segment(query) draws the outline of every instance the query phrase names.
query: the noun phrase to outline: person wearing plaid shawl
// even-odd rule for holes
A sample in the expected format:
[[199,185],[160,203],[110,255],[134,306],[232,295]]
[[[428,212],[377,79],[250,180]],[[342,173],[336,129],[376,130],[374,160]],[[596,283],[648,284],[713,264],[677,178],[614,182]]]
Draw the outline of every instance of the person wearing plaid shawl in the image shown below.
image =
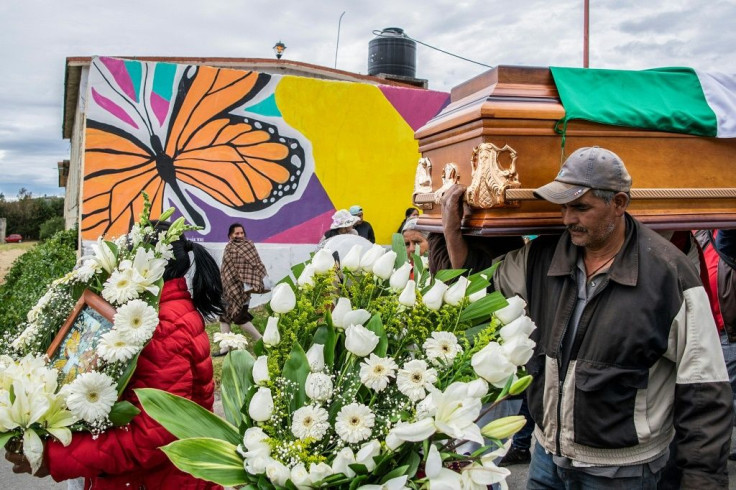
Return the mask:
[[[266,269],[259,256],[254,243],[246,238],[244,227],[240,224],[236,223],[230,226],[228,233],[229,241],[224,250],[221,268],[221,275],[223,287],[223,297],[225,305],[225,312],[220,318],[221,332],[228,333],[232,323],[239,325],[255,339],[259,339],[261,335],[251,322],[253,317],[248,310],[251,293],[261,293],[265,292],[263,280],[266,275]],[[228,350],[222,350],[214,356],[225,355]]]

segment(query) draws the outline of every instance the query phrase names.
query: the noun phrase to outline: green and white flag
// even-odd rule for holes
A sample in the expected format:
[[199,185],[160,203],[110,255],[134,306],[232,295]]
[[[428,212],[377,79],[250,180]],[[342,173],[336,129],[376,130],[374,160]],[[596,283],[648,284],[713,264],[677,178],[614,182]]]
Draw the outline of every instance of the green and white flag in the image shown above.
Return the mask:
[[690,68],[662,68],[639,71],[550,67],[565,113],[561,122],[565,125],[569,120],[580,119],[606,124],[722,138],[736,138],[736,76],[717,73],[700,72]]

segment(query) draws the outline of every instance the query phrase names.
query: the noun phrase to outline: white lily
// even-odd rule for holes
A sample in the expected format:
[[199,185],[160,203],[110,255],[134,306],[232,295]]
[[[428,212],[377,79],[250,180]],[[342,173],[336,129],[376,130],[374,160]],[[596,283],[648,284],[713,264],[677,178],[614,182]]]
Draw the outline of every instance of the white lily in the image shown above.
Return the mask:
[[434,394],[433,398],[437,408],[434,418],[434,423],[437,430],[455,439],[461,440],[463,439],[483,444],[484,440],[478,427],[474,421],[479,417],[482,406],[481,399],[470,395],[468,383],[454,382],[445,391],[439,394]]
[[393,478],[382,484],[371,484],[359,486],[357,490],[407,490],[406,484],[408,476],[404,475],[399,477]]
[[461,472],[461,488],[465,488],[475,490],[484,490],[497,482],[502,490],[508,490],[506,479],[511,473],[507,468],[499,468],[493,461],[497,458],[504,456],[511,444],[510,438],[503,447],[486,454],[481,457],[481,463],[474,463],[463,468]]
[[107,272],[110,273],[117,267],[117,259],[113,251],[109,247],[108,243],[103,240],[100,236],[96,243],[92,244],[92,249],[94,253],[94,257],[93,258],[100,267]]
[[461,488],[460,481],[460,475],[452,470],[443,466],[442,460],[439,452],[434,444],[431,443],[425,466],[425,473],[429,481],[429,490],[455,490]]

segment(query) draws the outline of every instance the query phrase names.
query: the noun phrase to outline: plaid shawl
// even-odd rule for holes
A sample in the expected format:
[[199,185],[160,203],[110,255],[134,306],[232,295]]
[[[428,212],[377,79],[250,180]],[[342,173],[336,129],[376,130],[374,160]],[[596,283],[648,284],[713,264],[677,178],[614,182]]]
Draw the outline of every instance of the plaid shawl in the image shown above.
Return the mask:
[[265,268],[252,241],[246,239],[242,241],[231,241],[226,245],[223,255],[221,274],[226,311],[222,317],[223,321],[232,321],[249,301],[252,292],[260,293],[264,291],[263,279],[267,273]]

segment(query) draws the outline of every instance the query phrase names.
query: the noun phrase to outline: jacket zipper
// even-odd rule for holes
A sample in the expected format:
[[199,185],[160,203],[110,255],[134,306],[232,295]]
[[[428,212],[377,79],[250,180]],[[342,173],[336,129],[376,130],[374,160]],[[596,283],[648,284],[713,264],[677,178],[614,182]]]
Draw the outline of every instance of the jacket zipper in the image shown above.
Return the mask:
[[[561,353],[562,353],[565,336],[569,328],[569,324],[570,318],[574,309],[574,304],[577,300],[577,292],[573,298],[573,306],[565,321],[565,327],[560,338],[557,351],[558,353],[556,360],[558,368],[558,387],[557,410],[557,427],[555,436],[556,450],[556,455],[561,457],[561,414],[563,390],[564,381],[566,377],[567,373],[563,376]],[[574,284],[576,284],[575,272],[570,276]]]

